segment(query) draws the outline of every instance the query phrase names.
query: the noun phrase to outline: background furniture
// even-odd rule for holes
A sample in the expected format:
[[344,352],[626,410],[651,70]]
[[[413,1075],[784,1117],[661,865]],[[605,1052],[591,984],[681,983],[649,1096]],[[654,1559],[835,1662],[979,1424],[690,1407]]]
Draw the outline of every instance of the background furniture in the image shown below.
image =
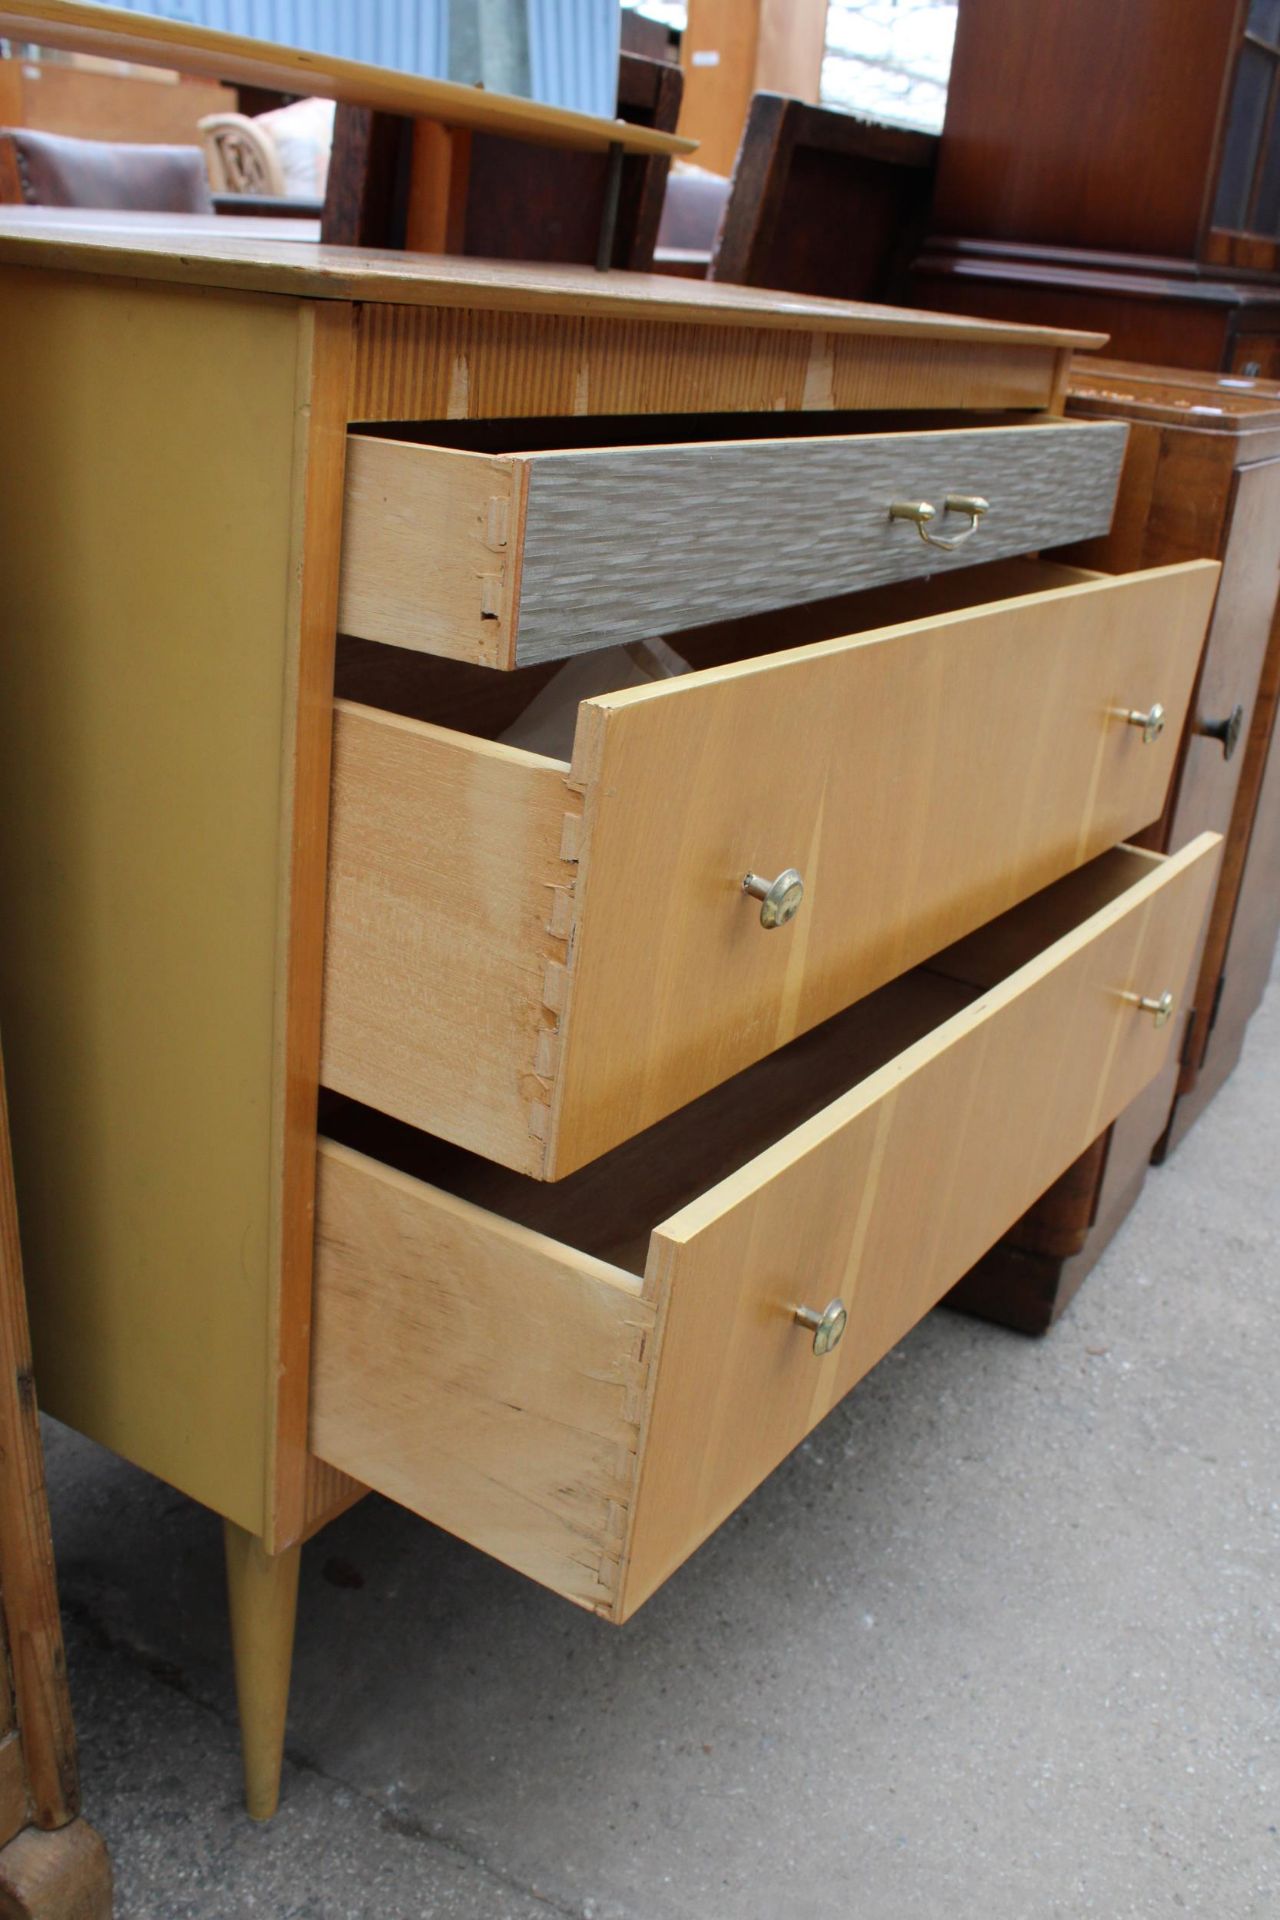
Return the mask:
[[1207,925],[1198,978],[1166,1070],[1078,1163],[975,1268],[952,1296],[953,1303],[1031,1332],[1041,1332],[1061,1313],[1136,1200],[1152,1155],[1159,1159],[1181,1139],[1229,1074],[1241,1051],[1246,1025],[1265,988],[1280,927],[1280,777],[1271,748],[1280,675],[1280,387],[1101,362],[1077,366],[1068,393],[1069,417],[1127,420],[1130,437],[1113,530],[1108,538],[1071,551],[1078,564],[1111,568],[1165,564],[1201,554],[1221,558],[1224,573],[1168,804],[1141,844],[1165,849],[1208,827],[1227,835],[1223,867]]
[[[642,271],[651,266],[670,161],[665,151],[609,152],[599,140],[595,151],[522,144],[518,136],[430,128],[424,135],[420,121],[343,104],[337,109],[322,232],[325,240],[344,245],[377,246],[498,258],[591,262]],[[618,125],[673,135],[680,109],[682,77],[676,65],[623,52],[619,64]]]
[[938,142],[935,137],[869,122],[850,114],[763,92],[753,97],[730,180],[680,164],[669,173],[654,263],[661,272],[842,297],[893,301],[925,231]]
[[850,114],[768,94],[757,94],[752,100],[709,270],[713,279],[856,299],[891,300],[925,230],[938,143],[933,136],[867,122]]
[[95,70],[69,61],[38,61],[16,58],[0,58],[0,126],[27,126],[84,139],[187,145],[195,143],[200,117],[235,108],[235,93],[214,83],[145,69],[134,73]]
[[752,98],[757,92],[774,92],[815,104],[819,98],[828,0],[690,0],[687,23],[681,37],[680,58],[686,84],[680,131],[698,142],[700,164],[710,171],[727,177],[733,168]]
[[13,1920],[111,1920],[111,1870],[101,1839],[80,1816],[74,1732],[67,1686],[30,1350],[3,1069],[0,1062],[0,1594],[0,1647],[4,1660],[0,1699],[0,1911]]
[[930,235],[914,276],[914,299],[930,307],[1032,318],[1045,314],[1107,331],[1116,358],[1269,376],[1280,372],[1280,127],[1275,118],[1280,22],[1273,0],[1186,0],[1173,19],[1163,0],[1138,0],[1119,8],[1100,0],[1059,0],[1031,9],[1014,0],[964,0],[960,8]]
[[1049,248],[1033,244],[955,240],[934,234],[916,259],[909,281],[911,302],[927,308],[1042,321],[1048,316],[1108,332],[1109,352],[1126,360],[1268,378],[1280,373],[1280,282],[1268,277],[1225,279],[1218,269],[1191,262]]
[[[1163,1065],[1219,852],[1211,834],[1165,858],[1117,844],[1160,811],[1218,577],[1214,562],[1111,579],[1019,556],[1108,527],[1125,428],[1056,419],[1075,336],[632,275],[221,241],[78,240],[0,222],[1,403],[13,456],[0,469],[6,607],[29,641],[0,655],[0,805],[17,826],[0,853],[0,1017],[13,1020],[12,1109],[43,1393],[51,1409],[223,1515],[250,1811],[276,1804],[300,1542],[372,1485],[611,1621],[624,1621]],[[570,758],[505,742],[507,729],[570,674]],[[633,656],[662,634],[694,671],[637,684]]]
[[201,149],[79,140],[24,128],[0,128],[0,204],[133,210],[140,212],[212,214],[213,208]]
[[241,193],[282,199],[286,190],[284,172],[277,152],[268,134],[257,126],[253,118],[240,114],[219,114],[204,117],[199,124],[210,183],[215,192],[222,194]]
[[[1280,150],[1268,130],[1276,55],[1263,52],[1259,32],[1274,40],[1275,0],[1184,0],[1173,15],[1166,1],[1053,0],[1030,10],[1018,0],[962,0],[957,25],[934,212],[935,232],[970,238],[1229,264],[1228,228],[1274,238],[1280,234]],[[1253,267],[1275,264],[1262,255],[1233,263]]]
[[[0,31],[69,50],[172,67],[248,86],[339,101],[322,228],[326,240],[436,252],[493,250],[494,232],[471,238],[481,219],[504,228],[515,252],[591,259],[608,266],[621,251],[636,266],[635,236],[656,235],[665,169],[626,166],[629,156],[670,157],[694,146],[644,119],[673,116],[672,90],[677,78],[658,62],[637,106],[623,105],[631,119],[609,121],[475,88],[383,69],[114,8],[81,5],[78,0],[23,0],[23,4],[0,4]],[[551,182],[551,219],[539,227],[529,185],[542,170]],[[568,252],[566,206],[591,228],[591,251]],[[527,150],[556,147],[586,159],[563,170]],[[472,135],[487,135],[479,151],[472,183]],[[566,205],[566,170],[577,194]]]

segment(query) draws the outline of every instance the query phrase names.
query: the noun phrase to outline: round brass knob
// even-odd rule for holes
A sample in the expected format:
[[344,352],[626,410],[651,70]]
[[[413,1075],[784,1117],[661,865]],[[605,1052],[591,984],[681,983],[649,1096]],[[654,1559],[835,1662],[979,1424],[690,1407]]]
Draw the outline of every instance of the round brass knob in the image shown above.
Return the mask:
[[804,885],[802,877],[796,869],[788,868],[771,882],[753,873],[746,874],[742,882],[742,891],[761,901],[760,922],[764,928],[770,929],[788,924],[795,916],[804,897]]
[[1225,762],[1232,759],[1239,743],[1245,717],[1243,704],[1237,703],[1226,718],[1215,721],[1198,721],[1194,731],[1205,737],[1221,741]]
[[822,1312],[802,1306],[794,1310],[794,1322],[813,1333],[813,1353],[820,1358],[834,1349],[843,1337],[847,1323],[847,1309],[838,1298],[832,1300]]
[[1151,744],[1161,735],[1164,729],[1166,715],[1162,703],[1156,702],[1145,712],[1138,710],[1130,710],[1126,715],[1127,723],[1142,730],[1143,744]]
[[1166,991],[1157,997],[1147,996],[1140,997],[1138,1002],[1139,1008],[1152,1014],[1154,1025],[1160,1027],[1167,1023],[1174,1009],[1174,996],[1170,991]]

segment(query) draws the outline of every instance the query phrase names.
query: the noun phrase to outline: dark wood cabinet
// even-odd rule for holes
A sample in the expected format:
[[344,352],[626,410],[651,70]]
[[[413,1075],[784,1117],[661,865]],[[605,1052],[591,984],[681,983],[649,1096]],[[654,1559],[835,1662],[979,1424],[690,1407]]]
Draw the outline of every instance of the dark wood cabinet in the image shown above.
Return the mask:
[[1072,378],[1067,412],[1076,417],[1126,419],[1130,436],[1112,533],[1058,556],[1111,571],[1216,556],[1224,571],[1165,813],[1139,841],[1164,852],[1208,828],[1225,833],[1224,861],[1201,952],[1196,990],[1181,1014],[1181,1030],[1165,1071],[954,1289],[951,1303],[1032,1332],[1043,1331],[1060,1314],[1134,1203],[1149,1165],[1181,1140],[1228,1076],[1240,1055],[1247,1024],[1265,989],[1280,927],[1280,752],[1271,752],[1280,693],[1280,384],[1205,380],[1160,369],[1082,362]]
[[911,301],[928,308],[1102,330],[1115,358],[1269,378],[1280,377],[1280,0],[1041,0],[962,0],[928,242],[917,258],[911,280]]
[[936,233],[1259,267],[1275,266],[1265,251],[1237,258],[1232,246],[1251,240],[1275,244],[1280,228],[1280,0],[1040,0],[961,0],[935,206]]

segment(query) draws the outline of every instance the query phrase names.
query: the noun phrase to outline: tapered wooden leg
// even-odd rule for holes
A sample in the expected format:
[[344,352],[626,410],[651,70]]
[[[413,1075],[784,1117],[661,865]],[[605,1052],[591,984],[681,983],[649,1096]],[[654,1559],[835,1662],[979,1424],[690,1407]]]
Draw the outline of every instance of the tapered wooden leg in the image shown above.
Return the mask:
[[247,1811],[254,1820],[270,1820],[278,1804],[290,1676],[301,1549],[298,1545],[276,1556],[267,1555],[259,1538],[226,1520],[225,1543],[232,1641],[242,1746]]

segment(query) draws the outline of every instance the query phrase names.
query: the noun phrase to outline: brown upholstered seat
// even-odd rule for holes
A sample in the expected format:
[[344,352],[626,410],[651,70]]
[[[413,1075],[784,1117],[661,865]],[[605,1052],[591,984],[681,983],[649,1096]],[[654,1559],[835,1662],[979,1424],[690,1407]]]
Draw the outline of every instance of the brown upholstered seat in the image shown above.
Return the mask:
[[0,203],[144,211],[209,213],[213,210],[202,151],[197,147],[127,144],[79,139],[25,128],[0,128]]

